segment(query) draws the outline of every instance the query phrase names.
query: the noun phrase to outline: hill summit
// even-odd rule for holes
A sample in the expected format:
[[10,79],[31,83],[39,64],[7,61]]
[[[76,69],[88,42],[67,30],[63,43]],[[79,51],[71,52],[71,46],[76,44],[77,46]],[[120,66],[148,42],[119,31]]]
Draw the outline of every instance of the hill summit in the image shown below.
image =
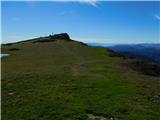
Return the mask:
[[59,33],[61,34],[48,35],[50,36],[42,37],[34,39],[34,43],[39,42],[53,42],[57,40],[60,40],[71,41],[71,40],[68,34],[66,33]]
[[60,39],[71,40],[68,34],[66,33],[62,33],[58,34],[50,35],[51,38],[56,39]]
[[88,45],[82,42],[71,39],[69,35],[66,33],[60,33],[58,34],[52,34],[47,36],[35,38],[27,40],[20,41],[13,43],[2,44],[5,46],[13,46],[11,45],[22,43],[23,44],[27,42],[34,43],[41,43],[52,42],[61,41],[72,42],[70,41],[74,42],[79,43],[79,44],[87,46]]

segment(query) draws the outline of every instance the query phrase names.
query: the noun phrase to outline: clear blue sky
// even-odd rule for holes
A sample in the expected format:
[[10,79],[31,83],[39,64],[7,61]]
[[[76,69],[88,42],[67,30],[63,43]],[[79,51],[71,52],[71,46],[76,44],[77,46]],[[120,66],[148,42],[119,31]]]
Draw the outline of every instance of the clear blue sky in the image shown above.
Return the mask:
[[99,2],[95,0],[96,1],[76,2],[37,2],[26,1],[20,2],[10,2],[2,1],[2,42],[4,43],[13,42],[30,38],[48,35],[48,34],[55,33],[67,32],[71,38],[85,42],[90,42],[113,43],[155,43],[159,41],[160,37],[160,2],[111,2],[107,1],[103,2]]

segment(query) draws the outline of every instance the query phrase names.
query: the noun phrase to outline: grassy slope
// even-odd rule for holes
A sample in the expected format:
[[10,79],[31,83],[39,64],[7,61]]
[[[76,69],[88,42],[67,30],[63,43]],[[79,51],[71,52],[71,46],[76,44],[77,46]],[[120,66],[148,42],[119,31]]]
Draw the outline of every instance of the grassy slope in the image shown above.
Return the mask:
[[[2,119],[5,120],[82,120],[89,119],[86,114],[90,113],[103,116],[107,118],[117,118],[121,120],[156,120],[160,119],[160,103],[159,98],[160,89],[159,78],[143,75],[132,70],[124,66],[124,64],[130,61],[117,57],[109,57],[108,53],[105,48],[83,46],[76,42],[56,41],[57,42],[39,43],[34,44],[30,42],[15,44],[11,46],[2,46],[2,51],[4,52],[11,53],[9,57],[2,58]],[[9,48],[19,48],[19,51],[8,51]]]

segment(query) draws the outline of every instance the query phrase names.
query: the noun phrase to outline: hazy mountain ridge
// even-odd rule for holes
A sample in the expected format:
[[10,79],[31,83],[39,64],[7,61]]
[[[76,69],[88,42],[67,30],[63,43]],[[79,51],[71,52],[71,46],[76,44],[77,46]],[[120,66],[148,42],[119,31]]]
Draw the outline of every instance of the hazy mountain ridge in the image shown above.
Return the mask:
[[146,60],[149,60],[155,62],[160,63],[160,44],[139,44],[135,45],[116,45],[109,48],[113,50],[116,52],[117,52],[121,54],[132,56],[138,58]]
[[119,53],[120,54],[129,56],[145,60],[148,60],[153,62],[160,63],[160,44],[114,44],[98,43],[88,43],[88,45],[93,46],[100,46],[104,47],[109,48],[115,52]]

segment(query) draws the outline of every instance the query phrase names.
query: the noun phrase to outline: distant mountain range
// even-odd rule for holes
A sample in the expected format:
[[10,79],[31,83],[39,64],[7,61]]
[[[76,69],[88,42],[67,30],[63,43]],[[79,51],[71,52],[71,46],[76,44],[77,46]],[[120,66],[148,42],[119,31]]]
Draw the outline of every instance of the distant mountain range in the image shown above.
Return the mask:
[[160,44],[114,44],[98,43],[88,43],[88,45],[93,46],[100,46],[104,47],[109,48],[115,52],[119,53],[120,54],[130,56],[141,59],[146,60],[152,61],[153,62],[160,63]]

